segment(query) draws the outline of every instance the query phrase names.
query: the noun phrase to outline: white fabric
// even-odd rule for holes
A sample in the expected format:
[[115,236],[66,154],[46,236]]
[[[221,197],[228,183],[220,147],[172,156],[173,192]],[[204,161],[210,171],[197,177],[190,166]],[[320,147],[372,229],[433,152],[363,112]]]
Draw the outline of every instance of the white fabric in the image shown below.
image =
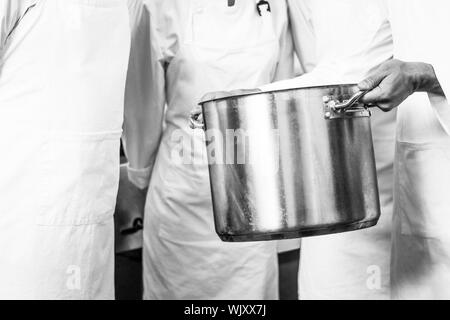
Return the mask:
[[[188,119],[191,110],[206,92],[256,87],[276,79],[291,77],[293,72],[291,39],[288,28],[287,9],[284,1],[270,1],[272,13],[264,12],[262,17],[256,12],[256,1],[237,1],[233,7],[227,7],[227,2],[220,0],[148,0],[144,9],[148,16],[135,36],[141,39],[140,43],[146,55],[136,55],[130,65],[136,67],[130,70],[126,105],[134,106],[126,114],[126,122],[133,131],[126,131],[125,141],[131,169],[129,178],[134,182],[150,176],[144,228],[144,298],[151,299],[274,299],[278,297],[277,276],[276,242],[258,243],[225,243],[220,241],[214,230],[209,178],[203,132],[190,130]],[[189,146],[184,150],[185,162],[180,159],[180,140]],[[151,175],[144,172],[145,167],[152,171]]]
[[113,215],[119,175],[119,139],[121,135],[124,91],[129,45],[129,20],[126,2],[114,0],[36,0],[37,4],[16,24],[31,1],[0,0],[1,51],[0,60],[0,117],[2,121],[0,147],[2,153],[0,162],[0,299],[114,299],[114,250]]
[[[422,93],[417,93],[412,96],[399,107],[397,140],[395,190],[394,227],[392,261],[392,291],[394,299],[450,299],[450,199],[449,195],[450,185],[450,138],[448,129],[450,128],[450,107],[445,97]],[[450,21],[447,16],[450,11],[450,3],[445,0],[422,1],[418,0],[394,0],[387,1],[394,42],[394,56],[400,60],[426,62],[432,64],[446,96],[450,97],[450,42],[444,34],[450,30]]]
[[26,11],[31,7],[36,4],[37,0],[25,0],[15,1],[1,0],[0,5],[0,53],[4,48],[8,37],[12,32],[16,25],[23,17]]
[[[385,114],[375,109],[372,118],[372,127],[379,184],[382,216],[377,226],[369,229],[347,233],[302,239],[301,257],[299,281],[299,299],[389,299],[390,234],[392,211],[393,166],[395,133],[395,112]],[[264,86],[263,90],[341,83],[356,83],[362,80],[369,71],[392,56],[392,42],[389,26],[385,20],[385,13],[378,5],[377,0],[366,1],[352,0],[288,0],[296,51],[308,73],[298,78]]]

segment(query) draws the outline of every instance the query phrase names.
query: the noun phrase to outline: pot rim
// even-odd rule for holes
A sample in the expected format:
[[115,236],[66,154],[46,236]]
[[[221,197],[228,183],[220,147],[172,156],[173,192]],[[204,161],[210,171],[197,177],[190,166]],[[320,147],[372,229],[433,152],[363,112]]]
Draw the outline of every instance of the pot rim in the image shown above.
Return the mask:
[[345,83],[343,84],[332,84],[315,86],[301,87],[296,87],[264,91],[257,89],[252,90],[248,90],[248,92],[244,92],[240,91],[240,93],[234,94],[232,93],[237,91],[236,90],[227,92],[225,91],[220,91],[210,92],[204,95],[200,100],[201,101],[197,104],[201,106],[206,103],[213,102],[221,101],[233,98],[233,99],[238,98],[260,95],[265,94],[270,94],[283,92],[290,91],[294,91],[306,89],[310,90],[311,89],[338,88],[336,87],[353,87],[358,85],[355,83]]

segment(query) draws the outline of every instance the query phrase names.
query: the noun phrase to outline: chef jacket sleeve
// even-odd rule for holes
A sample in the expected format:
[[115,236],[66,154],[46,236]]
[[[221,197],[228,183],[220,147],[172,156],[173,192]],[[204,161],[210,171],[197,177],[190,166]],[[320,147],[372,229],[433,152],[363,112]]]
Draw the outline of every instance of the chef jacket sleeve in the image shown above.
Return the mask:
[[[441,96],[431,93],[429,93],[429,97],[431,102],[437,113],[438,118],[447,134],[450,135],[450,103],[449,105],[450,97],[450,62],[449,60],[450,50],[447,49],[447,55],[442,57],[435,58],[432,62],[433,67],[436,75],[441,87],[445,94],[445,98]],[[437,51],[441,51],[446,49],[440,48],[436,48]]]
[[129,0],[130,17],[132,37],[125,96],[124,131],[123,137],[124,149],[128,159],[128,172],[129,180],[138,187],[143,189],[148,186],[162,133],[165,98],[165,82],[163,61],[156,30],[154,18],[149,6],[141,0]]
[[316,67],[316,46],[313,27],[311,17],[311,11],[306,0],[301,1],[297,0],[287,0],[288,6],[290,24],[295,51],[299,61],[301,69],[304,73],[310,72]]
[[35,5],[38,0],[0,0],[0,52],[2,51],[6,43],[8,38],[20,21],[29,8]]
[[432,93],[428,94],[431,104],[435,110],[438,119],[449,136],[450,134],[450,46],[450,42],[447,37],[443,33],[447,32],[450,28],[450,20],[447,18],[450,11],[450,1],[440,1],[435,3],[423,2],[415,8],[420,11],[424,22],[423,23],[427,26],[422,28],[422,34],[417,37],[422,41],[421,46],[426,49],[422,52],[423,62],[430,63],[433,67],[437,78],[445,96]]
[[386,12],[378,0],[370,0],[366,1],[352,0],[339,1],[331,0],[288,0],[289,7],[292,24],[295,47],[301,62],[308,73],[297,78],[263,87],[262,90],[270,90],[330,84],[358,83],[373,69],[383,62],[392,57],[392,36]]

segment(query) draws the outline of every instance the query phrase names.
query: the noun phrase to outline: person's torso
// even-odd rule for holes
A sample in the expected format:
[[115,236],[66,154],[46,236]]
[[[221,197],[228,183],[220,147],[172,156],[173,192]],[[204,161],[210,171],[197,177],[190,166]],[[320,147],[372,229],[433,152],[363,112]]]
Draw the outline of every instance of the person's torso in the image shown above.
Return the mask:
[[257,10],[257,1],[236,1],[234,6],[228,6],[227,1],[215,0],[199,0],[183,1],[162,2],[157,16],[159,36],[166,65],[166,95],[167,107],[165,120],[166,126],[152,178],[152,185],[154,190],[158,189],[162,197],[169,193],[165,206],[176,218],[180,225],[198,226],[198,236],[213,235],[211,199],[205,142],[203,131],[190,129],[188,119],[191,110],[200,100],[203,95],[209,92],[246,88],[254,88],[272,81],[276,71],[280,49],[280,41],[287,24],[287,10],[284,1],[270,1],[271,12],[267,12],[263,6],[261,16]]
[[80,299],[113,298],[113,238],[112,219],[118,183],[120,137],[121,133],[125,79],[130,43],[130,32],[127,5],[123,0],[37,0],[18,23],[14,22],[15,28],[9,31],[0,56],[0,117],[2,121],[0,147],[2,154],[0,161],[0,227],[2,231],[0,243],[1,259],[0,296],[26,298]]
[[[448,212],[450,205],[448,190],[450,186],[450,137],[439,110],[450,108],[446,97],[419,92],[412,95],[399,107],[397,134],[394,221],[392,267],[392,297],[396,299],[448,299],[449,241],[448,230],[450,223]],[[394,57],[404,61],[429,63],[445,73],[444,79],[448,79],[449,74],[448,53],[445,34],[450,28],[450,24],[447,16],[450,9],[449,1],[441,0],[422,1],[418,0],[405,1],[388,0],[391,25],[394,39]]]
[[0,146],[4,153],[0,175],[0,190],[7,200],[0,203],[1,211],[26,213],[32,215],[31,223],[61,225],[93,222],[101,219],[113,210],[118,179],[119,141],[122,129],[124,87],[129,50],[129,22],[126,2],[119,0],[73,0],[61,1],[39,0],[34,7],[30,8],[9,35],[0,58],[0,116],[4,121]]
[[[376,227],[364,230],[320,237],[302,239],[301,262],[302,267],[299,274],[300,299],[385,299],[389,297],[389,286],[390,236],[392,209],[393,169],[395,142],[395,132],[396,112],[386,113],[373,109],[371,123],[380,191],[380,200],[382,208],[382,216]],[[385,13],[375,0],[371,1],[347,0],[340,1],[326,0],[289,0],[291,21],[298,28],[293,30],[297,52],[304,65],[309,67],[307,77],[318,84],[358,83],[372,70],[392,56],[392,41]]]

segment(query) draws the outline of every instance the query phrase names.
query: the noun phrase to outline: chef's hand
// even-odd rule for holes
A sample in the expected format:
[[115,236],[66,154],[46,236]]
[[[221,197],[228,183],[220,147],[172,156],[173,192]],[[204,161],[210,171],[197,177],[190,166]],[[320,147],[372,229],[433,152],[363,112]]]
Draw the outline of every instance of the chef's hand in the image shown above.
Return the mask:
[[376,105],[384,111],[389,111],[401,104],[406,98],[415,92],[424,91],[444,95],[436,76],[432,65],[420,62],[405,62],[393,59],[384,63],[374,72],[367,78],[358,84],[359,90],[370,91],[360,100],[369,105]]
[[121,167],[119,188],[118,192],[115,215],[115,218],[120,225],[131,225],[134,218],[139,218],[139,217],[143,219],[144,215],[145,204],[146,200],[147,188],[143,189],[139,188],[129,181],[126,166],[122,165]]
[[204,125],[203,120],[202,107],[199,105],[195,105],[193,109],[191,110],[190,115],[190,128],[193,129],[202,129]]

